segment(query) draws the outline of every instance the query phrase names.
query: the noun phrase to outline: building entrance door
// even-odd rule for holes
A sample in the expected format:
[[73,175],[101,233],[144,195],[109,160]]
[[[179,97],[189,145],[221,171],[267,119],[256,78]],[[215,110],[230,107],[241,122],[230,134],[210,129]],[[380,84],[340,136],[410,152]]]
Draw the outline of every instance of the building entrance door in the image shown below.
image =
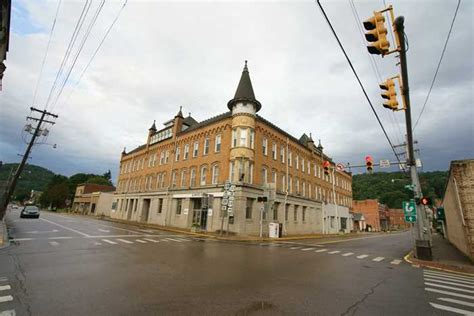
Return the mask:
[[141,215],[140,221],[143,222],[147,222],[148,220],[150,206],[151,200],[149,199],[144,199],[143,202],[142,210]]
[[203,209],[202,207],[201,198],[194,198],[193,200],[192,198],[193,204],[193,224],[198,224],[201,230],[207,230],[207,220],[208,210],[207,208]]

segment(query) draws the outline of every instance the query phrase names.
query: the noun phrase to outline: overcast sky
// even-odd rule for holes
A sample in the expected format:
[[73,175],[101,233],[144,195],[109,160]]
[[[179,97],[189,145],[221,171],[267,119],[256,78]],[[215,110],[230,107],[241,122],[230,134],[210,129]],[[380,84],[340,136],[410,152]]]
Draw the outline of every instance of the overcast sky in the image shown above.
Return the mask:
[[[180,107],[199,121],[227,111],[227,103],[234,94],[246,59],[256,97],[263,105],[259,114],[296,137],[312,132],[314,139],[321,139],[325,152],[337,162],[363,163],[364,157],[370,153],[375,160],[395,158],[360,88],[315,1],[214,1],[191,2],[134,1],[130,0],[92,63],[79,82],[79,77],[105,33],[122,6],[123,1],[106,1],[57,103],[51,103],[47,109],[60,115],[46,142],[58,146],[54,149],[48,144],[35,146],[30,162],[68,176],[78,172],[103,173],[110,169],[116,180],[121,150],[125,147],[130,150],[146,141],[147,131],[156,118],[158,128],[176,114]],[[0,161],[17,162],[26,147],[22,130],[31,105],[43,109],[85,1],[62,1],[34,104],[34,94],[58,1],[13,1],[9,51],[0,99]],[[415,130],[424,170],[448,170],[450,160],[474,158],[474,113],[473,2],[464,0],[461,5],[438,76],[425,110]],[[458,1],[385,1],[394,6],[395,14],[404,16],[409,45],[407,56],[413,121],[417,119],[427,95]],[[393,143],[398,144],[404,141],[405,129],[403,112],[392,113],[381,106],[378,71],[383,79],[398,74],[395,56],[375,57],[377,71],[372,65],[350,1],[321,1],[355,67]],[[357,14],[363,21],[385,6],[381,1],[354,1]],[[84,31],[100,2],[94,0],[83,27]],[[84,33],[80,33],[74,54]]]

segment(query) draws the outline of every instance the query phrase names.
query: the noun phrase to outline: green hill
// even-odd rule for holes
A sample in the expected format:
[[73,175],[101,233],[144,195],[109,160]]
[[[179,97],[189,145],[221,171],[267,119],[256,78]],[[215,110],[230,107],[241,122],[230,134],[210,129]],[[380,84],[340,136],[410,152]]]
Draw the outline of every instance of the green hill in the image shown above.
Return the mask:
[[[382,203],[387,205],[392,208],[402,208],[402,201],[408,201],[413,195],[411,191],[407,190],[404,186],[411,183],[409,175],[401,172],[378,172],[371,174],[361,174],[353,176],[353,200],[377,199]],[[436,171],[421,173],[419,175],[422,191],[424,196],[429,196],[433,198],[442,199],[448,175],[448,171]]]

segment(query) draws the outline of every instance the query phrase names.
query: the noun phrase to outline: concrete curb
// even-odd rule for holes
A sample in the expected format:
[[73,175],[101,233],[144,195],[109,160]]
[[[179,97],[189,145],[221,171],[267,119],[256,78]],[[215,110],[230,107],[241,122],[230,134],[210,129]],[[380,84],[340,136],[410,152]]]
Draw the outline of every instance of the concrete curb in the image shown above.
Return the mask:
[[[436,270],[446,272],[460,274],[468,276],[474,276],[474,272],[468,272],[465,270],[470,270],[461,266],[457,266],[448,264],[443,264],[443,263],[420,260],[413,257],[413,250],[408,253],[408,254],[404,256],[404,260],[409,263],[413,265],[418,265],[418,266]],[[474,266],[471,270],[474,271]]]

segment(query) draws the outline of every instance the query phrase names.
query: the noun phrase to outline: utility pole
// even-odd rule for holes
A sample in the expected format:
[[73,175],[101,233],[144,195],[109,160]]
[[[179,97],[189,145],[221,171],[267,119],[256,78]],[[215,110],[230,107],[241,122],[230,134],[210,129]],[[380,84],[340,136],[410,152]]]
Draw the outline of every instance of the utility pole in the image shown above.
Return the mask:
[[333,167],[332,170],[332,178],[333,195],[333,199],[335,207],[336,226],[336,230],[338,234],[340,229],[339,221],[340,223],[340,219],[338,217],[338,207],[336,199],[335,182],[335,167]]
[[[421,189],[416,167],[416,162],[414,154],[414,150],[412,126],[408,78],[405,41],[404,24],[404,16],[399,16],[394,21],[395,34],[398,38],[400,47],[399,51],[402,80],[402,96],[404,99],[408,149],[407,166],[410,170],[415,199],[422,197]],[[429,225],[425,207],[417,204],[416,209],[417,214],[416,235],[415,247],[416,251],[416,257],[423,260],[432,260],[431,237],[430,225]]]
[[16,186],[19,177],[28,159],[31,150],[37,137],[41,132],[41,124],[46,123],[54,124],[54,122],[44,120],[46,116],[51,116],[55,118],[59,116],[48,112],[45,110],[41,110],[31,107],[31,111],[33,111],[41,113],[41,117],[39,119],[30,117],[27,118],[38,122],[34,132],[24,154],[21,162],[16,170],[12,180],[9,184],[8,188],[5,195],[5,198],[2,205],[0,205],[0,221],[5,216],[6,210]]

